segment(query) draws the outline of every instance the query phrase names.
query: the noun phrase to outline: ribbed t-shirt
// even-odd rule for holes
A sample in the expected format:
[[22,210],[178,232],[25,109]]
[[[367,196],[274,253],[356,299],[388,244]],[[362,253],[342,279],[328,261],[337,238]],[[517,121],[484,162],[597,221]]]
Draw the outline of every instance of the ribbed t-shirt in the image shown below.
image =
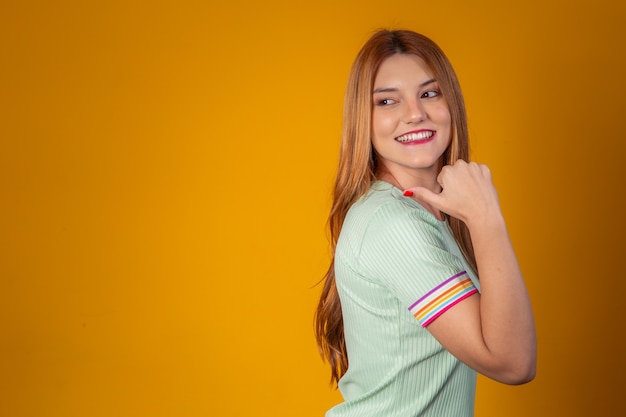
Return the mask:
[[479,283],[474,273],[466,263],[446,221],[440,221],[415,201],[402,195],[402,191],[385,182],[376,181],[369,192],[351,207],[343,224],[335,254],[336,283],[341,301],[349,368],[338,384],[344,401],[328,411],[325,417],[473,417],[476,373],[445,350],[425,327],[458,302],[479,290]]

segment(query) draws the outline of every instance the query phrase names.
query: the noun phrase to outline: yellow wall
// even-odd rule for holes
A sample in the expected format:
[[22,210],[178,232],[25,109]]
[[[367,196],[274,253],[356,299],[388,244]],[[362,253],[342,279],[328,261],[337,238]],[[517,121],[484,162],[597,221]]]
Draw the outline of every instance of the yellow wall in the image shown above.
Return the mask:
[[540,348],[538,378],[528,386],[506,387],[480,378],[477,416],[620,416],[624,371],[624,279],[623,161],[626,139],[622,129],[626,92],[624,46],[626,15],[624,2],[531,0],[512,3],[495,0],[315,1],[307,4],[284,0],[249,2],[62,1],[52,2],[3,2],[0,11],[0,416],[319,416],[341,397],[328,388],[328,368],[319,360],[312,333],[312,315],[328,257],[325,222],[337,153],[343,91],[350,62],[369,33],[379,27],[406,27],[428,34],[446,50],[460,76],[467,99],[475,159],[491,165],[536,310]]

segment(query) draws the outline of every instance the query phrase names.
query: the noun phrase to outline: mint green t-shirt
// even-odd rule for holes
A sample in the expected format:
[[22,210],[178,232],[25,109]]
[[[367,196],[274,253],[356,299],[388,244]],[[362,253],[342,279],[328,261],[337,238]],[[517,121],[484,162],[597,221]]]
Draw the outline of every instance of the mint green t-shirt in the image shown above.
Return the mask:
[[445,350],[425,327],[458,302],[480,290],[478,280],[464,259],[446,221],[440,221],[415,201],[402,195],[402,191],[385,182],[376,181],[366,195],[351,207],[342,227],[335,254],[336,282],[341,301],[349,368],[338,384],[344,401],[327,412],[326,417],[427,417],[473,417],[476,373]]

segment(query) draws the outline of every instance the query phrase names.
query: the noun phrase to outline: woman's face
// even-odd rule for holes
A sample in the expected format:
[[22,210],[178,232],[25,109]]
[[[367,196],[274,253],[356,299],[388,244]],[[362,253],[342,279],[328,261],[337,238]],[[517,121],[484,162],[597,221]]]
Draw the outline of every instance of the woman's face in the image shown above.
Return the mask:
[[382,62],[375,79],[373,93],[372,128],[372,144],[377,154],[379,163],[396,179],[422,177],[425,173],[437,175],[440,167],[439,162],[451,139],[451,118],[446,101],[442,95],[437,81],[421,58],[408,54],[395,54]]

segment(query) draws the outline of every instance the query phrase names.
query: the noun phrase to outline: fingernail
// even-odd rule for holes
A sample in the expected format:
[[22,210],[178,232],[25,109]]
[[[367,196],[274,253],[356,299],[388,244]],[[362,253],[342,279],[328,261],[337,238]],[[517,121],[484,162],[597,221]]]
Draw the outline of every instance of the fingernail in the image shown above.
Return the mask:
[[413,196],[414,195],[413,191],[409,190],[405,190],[407,191],[404,191],[403,195],[409,197]]

